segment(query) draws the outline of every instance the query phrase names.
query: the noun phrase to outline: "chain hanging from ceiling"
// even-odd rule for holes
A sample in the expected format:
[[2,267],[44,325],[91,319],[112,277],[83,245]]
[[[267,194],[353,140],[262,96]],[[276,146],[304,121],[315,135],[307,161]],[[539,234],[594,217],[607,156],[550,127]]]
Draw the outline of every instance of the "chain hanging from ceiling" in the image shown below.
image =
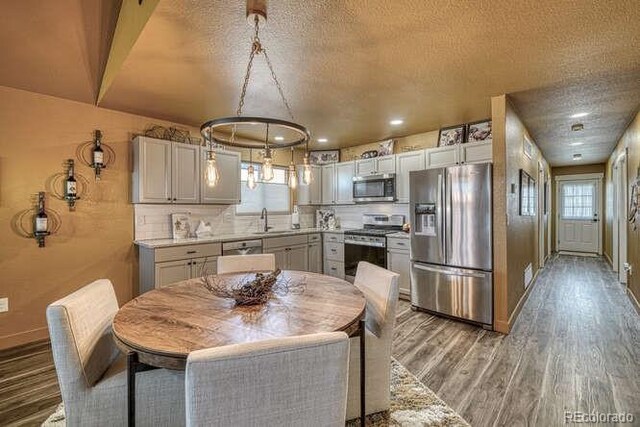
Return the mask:
[[[266,22],[266,1],[258,0],[247,0],[247,19],[253,21],[254,31],[250,53],[236,111],[236,116],[219,118],[207,121],[201,127],[201,133],[210,146],[207,159],[206,178],[210,186],[215,186],[219,179],[214,148],[218,145],[238,148],[253,149],[264,149],[263,165],[261,169],[263,181],[269,181],[273,178],[272,161],[272,149],[293,147],[305,144],[303,183],[307,184],[311,182],[311,171],[308,155],[308,145],[310,134],[306,127],[294,122],[295,118],[267,52],[260,38],[260,30],[261,18]],[[255,58],[260,55],[264,56],[268,69],[289,117],[290,121],[268,117],[248,116],[242,116],[247,91],[251,78],[251,74]],[[264,127],[264,137],[255,137],[256,125]],[[242,132],[241,127],[253,130],[248,132]]]

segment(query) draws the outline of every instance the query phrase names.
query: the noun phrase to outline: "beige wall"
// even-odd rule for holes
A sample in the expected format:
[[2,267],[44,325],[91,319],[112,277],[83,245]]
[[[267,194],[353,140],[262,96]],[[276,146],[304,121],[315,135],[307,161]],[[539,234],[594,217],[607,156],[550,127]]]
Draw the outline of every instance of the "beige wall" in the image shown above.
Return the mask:
[[[612,187],[612,174],[613,164],[620,154],[627,150],[627,175],[629,187],[628,195],[630,193],[631,185],[636,179],[640,171],[640,112],[638,112],[623,134],[606,165],[606,188],[610,190]],[[640,228],[633,231],[633,227],[627,224],[627,262],[632,266],[634,274],[628,276],[628,286],[636,300],[640,300]],[[605,251],[611,258],[612,250],[612,222],[613,218],[612,207],[608,202],[605,212]]]
[[[552,218],[557,218],[557,209],[558,209],[556,197],[556,184],[555,177],[563,175],[573,175],[597,173],[605,173],[606,164],[602,163],[600,164],[580,165],[556,167],[551,168],[552,180],[551,196]],[[556,229],[556,222],[555,220],[551,222],[552,229],[551,234],[552,251],[556,251],[557,244]],[[606,185],[604,185],[602,197],[606,200]],[[605,227],[603,227],[601,238],[604,244],[604,239]],[[607,245],[603,244],[603,248]]]
[[538,242],[538,217],[524,216],[519,215],[519,172],[522,168],[537,181],[539,191],[543,188],[538,178],[538,161],[542,162],[542,166],[546,176],[550,175],[547,163],[537,148],[531,159],[523,154],[523,140],[526,134],[535,144],[508,98],[504,95],[492,98],[494,185],[494,324],[497,331],[508,333],[525,293],[524,280],[524,270],[531,263],[535,274],[539,267],[538,245],[543,242]]
[[[395,140],[394,147],[394,153],[401,153],[407,151],[412,151],[416,150],[436,147],[438,142],[439,130],[435,130],[428,132],[396,138],[391,138]],[[371,150],[377,150],[379,146],[379,142],[370,143],[344,148],[340,150],[340,161],[358,160],[363,152]]]
[[[170,125],[163,121],[103,109],[90,105],[4,87],[0,87],[0,296],[9,298],[10,312],[0,313],[0,349],[46,337],[45,307],[51,302],[98,278],[108,278],[113,281],[118,299],[121,304],[129,300],[137,286],[137,258],[133,243],[133,207],[130,203],[130,170],[129,141],[134,133],[139,133],[152,124]],[[117,161],[103,172],[103,180],[99,183],[94,182],[91,168],[78,164],[77,173],[87,178],[89,193],[79,201],[75,212],[69,212],[65,203],[47,194],[47,206],[59,214],[62,224],[58,233],[46,239],[46,248],[38,248],[35,240],[21,237],[12,231],[11,221],[18,212],[31,207],[34,194],[45,189],[45,184],[53,175],[62,172],[64,159],[75,158],[75,150],[80,143],[91,140],[94,128],[104,132],[104,142],[115,150]]]

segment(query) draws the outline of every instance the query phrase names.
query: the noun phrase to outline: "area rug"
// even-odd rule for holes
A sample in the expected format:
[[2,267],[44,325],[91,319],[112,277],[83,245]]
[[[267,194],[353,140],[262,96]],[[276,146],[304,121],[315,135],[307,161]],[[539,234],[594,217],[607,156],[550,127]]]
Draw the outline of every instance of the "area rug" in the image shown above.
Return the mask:
[[[391,364],[391,406],[390,411],[369,415],[367,417],[366,425],[371,427],[394,426],[446,426],[456,427],[460,426],[469,427],[468,423],[452,409],[441,400],[402,365],[393,358]],[[45,427],[64,427],[66,424],[63,404],[59,404],[55,412],[41,425]],[[354,427],[359,425],[359,419],[348,421],[346,427]]]

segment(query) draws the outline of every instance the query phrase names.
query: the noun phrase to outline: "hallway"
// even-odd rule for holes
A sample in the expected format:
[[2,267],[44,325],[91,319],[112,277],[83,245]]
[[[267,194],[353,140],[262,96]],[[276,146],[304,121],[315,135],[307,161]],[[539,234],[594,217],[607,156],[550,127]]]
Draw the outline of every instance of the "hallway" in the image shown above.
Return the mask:
[[506,425],[534,425],[547,426],[564,424],[564,411],[611,413],[635,412],[635,423],[640,423],[640,318],[621,285],[616,282],[616,276],[602,257],[598,258],[555,255],[544,267],[510,335],[506,336],[461,323],[411,311],[409,303],[402,303],[399,309],[393,355],[473,426]]

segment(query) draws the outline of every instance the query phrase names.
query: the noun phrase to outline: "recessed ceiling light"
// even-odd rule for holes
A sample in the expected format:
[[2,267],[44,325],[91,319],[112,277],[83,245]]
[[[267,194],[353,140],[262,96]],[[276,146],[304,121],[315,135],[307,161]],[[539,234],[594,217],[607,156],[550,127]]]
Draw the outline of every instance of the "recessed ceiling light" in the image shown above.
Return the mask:
[[390,123],[391,125],[395,126],[403,124],[405,122],[401,119],[393,119],[395,120],[391,120]]
[[582,154],[574,154],[573,156],[573,160],[581,160],[582,158]]
[[578,146],[583,145],[583,142],[573,142],[569,144],[572,146]]
[[318,138],[317,141],[321,143],[325,143],[329,141],[328,140],[327,138]]
[[276,136],[274,139],[277,141],[283,141],[284,139],[284,137],[280,136]]
[[584,117],[590,114],[587,112],[579,112],[581,113],[576,113],[570,116],[572,118],[579,118]]

